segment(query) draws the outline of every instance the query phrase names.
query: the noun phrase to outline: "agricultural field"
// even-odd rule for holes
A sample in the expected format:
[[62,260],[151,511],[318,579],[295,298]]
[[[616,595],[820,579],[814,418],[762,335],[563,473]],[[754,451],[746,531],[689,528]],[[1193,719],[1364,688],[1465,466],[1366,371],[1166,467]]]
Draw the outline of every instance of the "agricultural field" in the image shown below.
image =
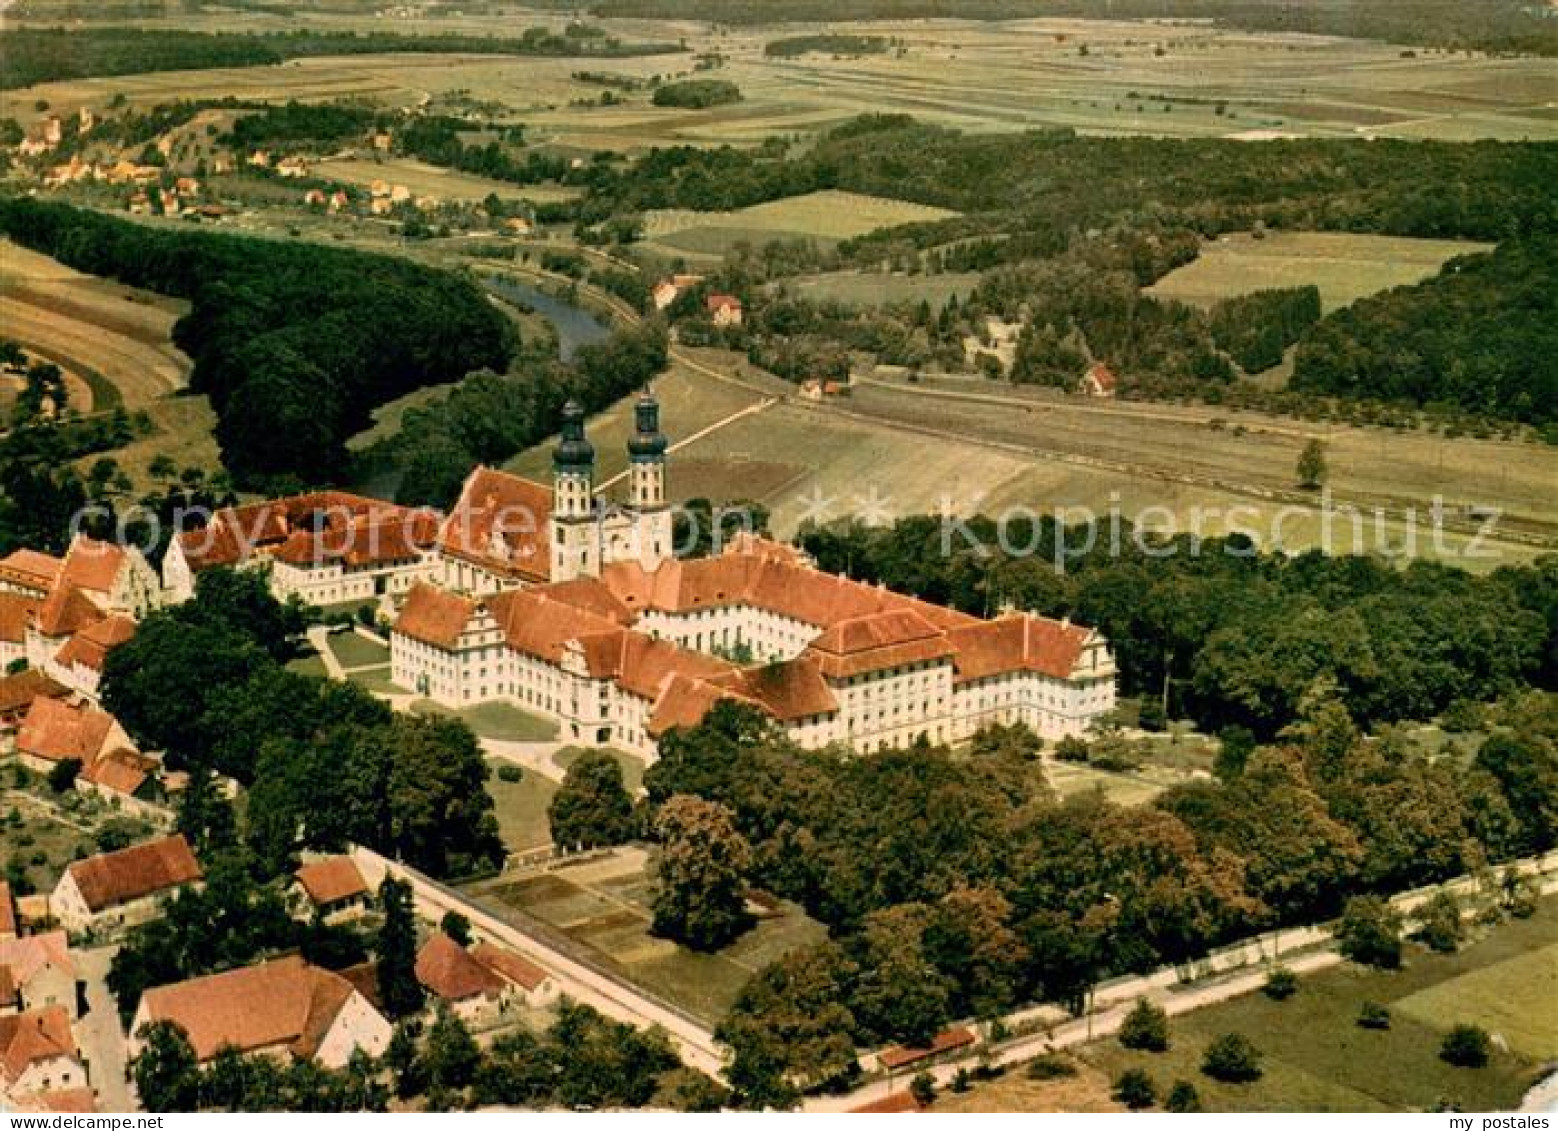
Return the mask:
[[841,271],[785,279],[783,286],[800,297],[816,301],[831,301],[854,307],[871,307],[908,302],[928,302],[937,309],[954,296],[961,301],[977,286],[980,277],[977,273],[912,274]]
[[[1386,973],[1347,964],[1301,978],[1298,994],[1282,1003],[1256,993],[1184,1014],[1170,1020],[1171,1048],[1159,1054],[1126,1051],[1111,1039],[1082,1049],[1082,1058],[1110,1079],[1128,1067],[1143,1067],[1164,1091],[1175,1078],[1193,1081],[1207,1110],[1428,1110],[1447,1102],[1463,1110],[1510,1110],[1543,1072],[1540,1065],[1558,1055],[1558,1028],[1549,1011],[1558,946],[1558,902],[1548,898],[1531,920],[1512,920],[1488,931],[1455,955],[1443,956],[1410,946],[1405,970]],[[1264,1054],[1265,1076],[1248,1085],[1222,1085],[1198,1072],[1202,1053],[1209,1041],[1228,1031],[1247,1035]],[[1436,1055],[1444,1032],[1459,1022],[1480,1024],[1509,1045],[1510,1052],[1497,1051],[1486,1069],[1461,1069],[1444,1064]],[[1392,1016],[1389,1030],[1366,1030],[1355,1024],[1361,1002],[1368,1000],[1386,1005]]]
[[465,893],[501,915],[505,905],[550,923],[590,951],[592,957],[650,992],[712,1024],[725,1014],[749,976],[790,950],[823,940],[827,929],[787,902],[723,951],[702,955],[650,935],[652,890],[646,854],[641,849],[624,848],[602,857],[519,878],[504,877],[470,886]]
[[1493,245],[1466,241],[1419,239],[1353,234],[1302,232],[1273,232],[1259,239],[1248,233],[1226,235],[1205,245],[1198,260],[1170,273],[1148,289],[1147,293],[1205,308],[1220,300],[1261,290],[1311,285],[1318,286],[1326,313],[1383,290],[1414,284],[1438,273],[1445,262],[1457,256],[1490,251]]
[[78,377],[70,392],[78,409],[111,408],[119,404],[131,410],[142,409],[186,385],[192,362],[171,343],[171,329],[188,305],[76,271],[57,261],[6,241],[0,243],[0,333]]
[[416,197],[430,197],[443,202],[479,202],[494,194],[503,199],[523,199],[536,203],[549,203],[572,199],[578,195],[578,189],[554,185],[518,185],[446,169],[408,158],[396,158],[379,161],[359,158],[331,158],[317,163],[311,171],[318,177],[366,187],[379,180],[391,185],[403,185]]
[[[916,385],[877,379],[857,381],[852,396],[817,407],[798,401],[793,388],[716,351],[682,351],[677,366],[656,384],[673,448],[669,483],[672,498],[753,499],[771,508],[774,533],[790,537],[806,517],[827,520],[850,514],[881,522],[921,513],[996,513],[1026,507],[1079,520],[1087,510],[1100,517],[1102,538],[1114,512],[1162,531],[1251,532],[1264,544],[1296,550],[1324,544],[1341,553],[1404,553],[1448,559],[1477,572],[1533,557],[1558,534],[1558,513],[1549,486],[1558,476],[1558,450],[1531,442],[1462,438],[1308,422],[1208,407],[1092,402],[1050,390],[1015,388],[967,379],[923,379]],[[1295,491],[1293,467],[1310,437],[1324,440],[1335,500],[1366,509],[1361,516],[1330,509]],[[630,397],[590,421],[603,483],[623,472],[631,408]],[[550,441],[516,456],[509,469],[543,480],[549,471]],[[1476,532],[1466,508],[1492,504],[1503,512],[1488,539],[1468,547]],[[742,372],[754,389],[715,379],[716,368]],[[1437,495],[1450,522],[1436,535],[1430,515]],[[770,405],[756,389],[773,390]]]
[[739,242],[760,243],[784,239],[813,239],[823,243],[852,238],[883,228],[948,218],[956,213],[915,204],[829,189],[726,212],[697,212],[686,210],[656,210],[644,214],[644,236],[647,246],[668,255],[719,257]]

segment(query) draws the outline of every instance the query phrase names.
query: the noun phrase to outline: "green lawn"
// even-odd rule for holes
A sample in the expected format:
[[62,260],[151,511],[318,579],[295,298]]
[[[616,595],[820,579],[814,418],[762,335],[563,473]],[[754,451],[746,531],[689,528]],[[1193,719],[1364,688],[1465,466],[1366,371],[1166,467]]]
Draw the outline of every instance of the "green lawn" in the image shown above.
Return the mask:
[[404,694],[408,690],[392,683],[390,665],[386,664],[382,666],[351,669],[346,675],[349,680],[370,693],[385,694]]
[[1104,771],[1079,763],[1052,760],[1045,763],[1045,772],[1051,786],[1062,799],[1101,788],[1110,801],[1122,805],[1142,804],[1151,800],[1161,792],[1163,787],[1138,776]]
[[319,678],[327,678],[327,671],[324,662],[316,652],[289,661],[286,666],[290,670],[299,674]]
[[429,700],[418,700],[409,707],[414,713],[446,715],[461,719],[480,737],[503,741],[529,742],[553,740],[558,732],[554,722],[528,713],[512,705],[503,703],[485,703],[466,708],[449,708]]
[[[1146,1069],[1164,1092],[1175,1078],[1193,1081],[1208,1111],[1428,1110],[1445,1101],[1467,1111],[1511,1109],[1542,1071],[1538,1060],[1558,1053],[1552,1034],[1552,965],[1558,950],[1558,901],[1547,900],[1533,919],[1505,923],[1453,956],[1439,956],[1411,947],[1406,968],[1394,974],[1347,965],[1302,978],[1299,993],[1284,1003],[1255,993],[1171,1019],[1171,1049],[1159,1054],[1126,1051],[1112,1038],[1084,1049],[1083,1057],[1113,1077],[1130,1066]],[[1243,1033],[1264,1053],[1264,1076],[1248,1086],[1220,1084],[1198,1070],[1206,1045],[1226,1031]],[[1455,1069],[1437,1058],[1443,1034],[1454,1023],[1480,1021],[1505,1035],[1515,1053],[1497,1053],[1484,1069]],[[1361,1001],[1377,1001],[1391,1008],[1392,1028],[1382,1031],[1365,1030],[1355,1023]]]
[[[607,747],[607,752],[615,757],[622,769],[624,785],[630,793],[636,794],[642,787],[643,774],[646,768],[645,763],[639,758],[631,754]],[[557,752],[552,760],[566,771],[589,748],[581,747],[567,747]]]
[[329,645],[337,661],[346,669],[387,665],[390,661],[390,651],[388,647],[373,642],[351,631],[332,634],[329,638]]
[[521,852],[550,844],[551,838],[547,817],[547,808],[557,789],[556,783],[526,768],[518,782],[503,781],[498,775],[499,769],[513,764],[490,758],[487,765],[493,770],[486,787],[493,799],[501,838],[510,852]]

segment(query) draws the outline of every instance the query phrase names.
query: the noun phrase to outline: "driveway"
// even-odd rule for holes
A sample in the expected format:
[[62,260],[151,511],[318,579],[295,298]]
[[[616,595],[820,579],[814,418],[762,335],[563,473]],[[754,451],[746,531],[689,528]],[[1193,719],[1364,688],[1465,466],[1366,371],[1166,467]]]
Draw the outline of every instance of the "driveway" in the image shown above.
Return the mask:
[[100,1111],[113,1113],[139,1111],[126,1078],[126,1036],[121,1026],[115,1002],[107,987],[106,978],[117,945],[93,949],[73,949],[71,953],[76,965],[79,978],[84,982],[87,1011],[76,1023],[75,1032],[83,1056],[88,1062],[91,1083],[96,1093]]

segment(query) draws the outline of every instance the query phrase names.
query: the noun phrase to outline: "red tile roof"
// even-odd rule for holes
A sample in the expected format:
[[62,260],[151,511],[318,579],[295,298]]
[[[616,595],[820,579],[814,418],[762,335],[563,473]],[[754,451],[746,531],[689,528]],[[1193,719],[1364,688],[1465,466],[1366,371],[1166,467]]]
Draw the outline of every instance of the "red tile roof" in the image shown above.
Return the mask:
[[80,776],[87,781],[109,790],[133,797],[158,768],[158,761],[129,749],[116,749],[105,754],[86,766]]
[[70,693],[69,689],[38,669],[28,669],[0,679],[0,716],[10,715],[28,708],[39,697],[56,698],[66,698]]
[[439,530],[438,545],[444,554],[471,562],[497,575],[532,582],[547,581],[550,576],[550,525],[552,497],[551,488],[492,468],[478,467],[466,480],[459,499]]
[[864,673],[943,659],[953,652],[941,630],[912,608],[897,608],[839,621],[811,642],[807,652],[817,660],[823,674],[831,679],[839,680]]
[[79,632],[64,644],[55,657],[58,663],[67,667],[77,664],[101,673],[108,653],[131,639],[136,631],[136,622],[128,616],[113,614]]
[[181,886],[200,879],[203,873],[183,834],[76,861],[66,871],[74,880],[88,908],[94,912]]
[[41,607],[43,601],[36,596],[7,591],[0,593],[0,642],[20,645],[25,642],[26,628]]
[[52,589],[63,565],[63,561],[51,555],[25,548],[21,548],[0,559],[0,580],[8,581],[42,594]]
[[503,990],[506,981],[448,935],[441,931],[434,934],[418,953],[415,968],[417,978],[428,991],[444,1001],[457,1002],[479,996],[496,995]]
[[150,1021],[169,1020],[183,1027],[199,1060],[208,1060],[226,1045],[244,1052],[283,1046],[299,1058],[311,1058],[354,991],[352,984],[338,974],[310,965],[300,957],[290,956],[242,968],[147,990],[141,1003]]
[[969,1029],[959,1026],[945,1030],[937,1035],[929,1047],[911,1047],[899,1046],[882,1053],[880,1059],[883,1066],[891,1071],[925,1059],[974,1044],[975,1036]]
[[71,1029],[69,1014],[63,1006],[53,1005],[40,1010],[0,1017],[0,1070],[8,1083],[14,1083],[33,1064],[59,1057],[78,1057],[78,1049]]
[[421,581],[413,585],[397,617],[393,630],[414,639],[447,650],[453,648],[478,607],[477,602]]
[[378,560],[391,560],[433,543],[436,522],[430,513],[342,491],[321,491],[219,510],[207,527],[181,533],[178,540],[185,559],[193,571],[224,565],[234,565],[256,554],[286,555],[284,559],[295,564],[344,560],[356,565]]
[[726,294],[709,294],[706,299],[707,310],[712,313],[725,309],[741,310],[742,304],[737,297]]
[[1092,365],[1084,376],[1084,383],[1090,379],[1101,392],[1114,392],[1117,386],[1117,377],[1106,364],[1099,362]]
[[896,1114],[921,1112],[923,1109],[912,1093],[906,1090],[888,1095],[878,1100],[849,1109],[848,1113],[871,1114]]
[[83,590],[69,582],[63,582],[52,590],[38,611],[35,622],[40,632],[46,637],[57,638],[68,636],[80,631],[103,619],[105,615]]
[[96,1095],[90,1087],[30,1093],[12,1099],[19,1111],[65,1114],[89,1114],[97,1112]]
[[302,866],[296,873],[298,881],[314,905],[324,906],[368,893],[368,886],[354,861],[348,856],[333,856]]
[[115,724],[114,717],[93,707],[71,705],[58,699],[39,697],[34,699],[18,731],[16,745],[18,752],[49,761],[58,762],[75,759],[85,764],[97,757]]
[[78,534],[66,554],[60,574],[60,583],[68,583],[86,591],[108,594],[112,589],[127,556],[127,551],[122,547]]
[[479,941],[471,949],[470,953],[473,958],[504,979],[529,991],[534,991],[545,983],[551,976],[546,970],[523,956],[485,941]]
[[69,952],[68,936],[64,930],[54,930],[42,934],[30,935],[15,939],[0,940],[0,966],[8,968],[15,984],[24,985],[46,966],[57,966],[74,979],[75,968]]
[[1089,628],[1025,614],[1010,614],[995,620],[952,629],[946,635],[955,652],[956,681],[965,682],[1014,671],[1033,671],[1059,679],[1069,678],[1081,657],[1084,646],[1094,633]]

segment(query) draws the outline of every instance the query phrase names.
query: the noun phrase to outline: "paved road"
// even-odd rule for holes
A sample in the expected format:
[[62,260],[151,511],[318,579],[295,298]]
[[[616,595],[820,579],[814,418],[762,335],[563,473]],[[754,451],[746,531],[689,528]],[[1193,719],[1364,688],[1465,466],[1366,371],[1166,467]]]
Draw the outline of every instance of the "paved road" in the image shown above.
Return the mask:
[[79,977],[83,980],[88,1011],[76,1024],[75,1033],[82,1053],[89,1065],[90,1081],[97,1094],[99,1109],[104,1112],[125,1112],[139,1110],[126,1079],[126,1035],[121,1027],[115,1002],[107,987],[106,978],[117,945],[99,948],[71,950]]

